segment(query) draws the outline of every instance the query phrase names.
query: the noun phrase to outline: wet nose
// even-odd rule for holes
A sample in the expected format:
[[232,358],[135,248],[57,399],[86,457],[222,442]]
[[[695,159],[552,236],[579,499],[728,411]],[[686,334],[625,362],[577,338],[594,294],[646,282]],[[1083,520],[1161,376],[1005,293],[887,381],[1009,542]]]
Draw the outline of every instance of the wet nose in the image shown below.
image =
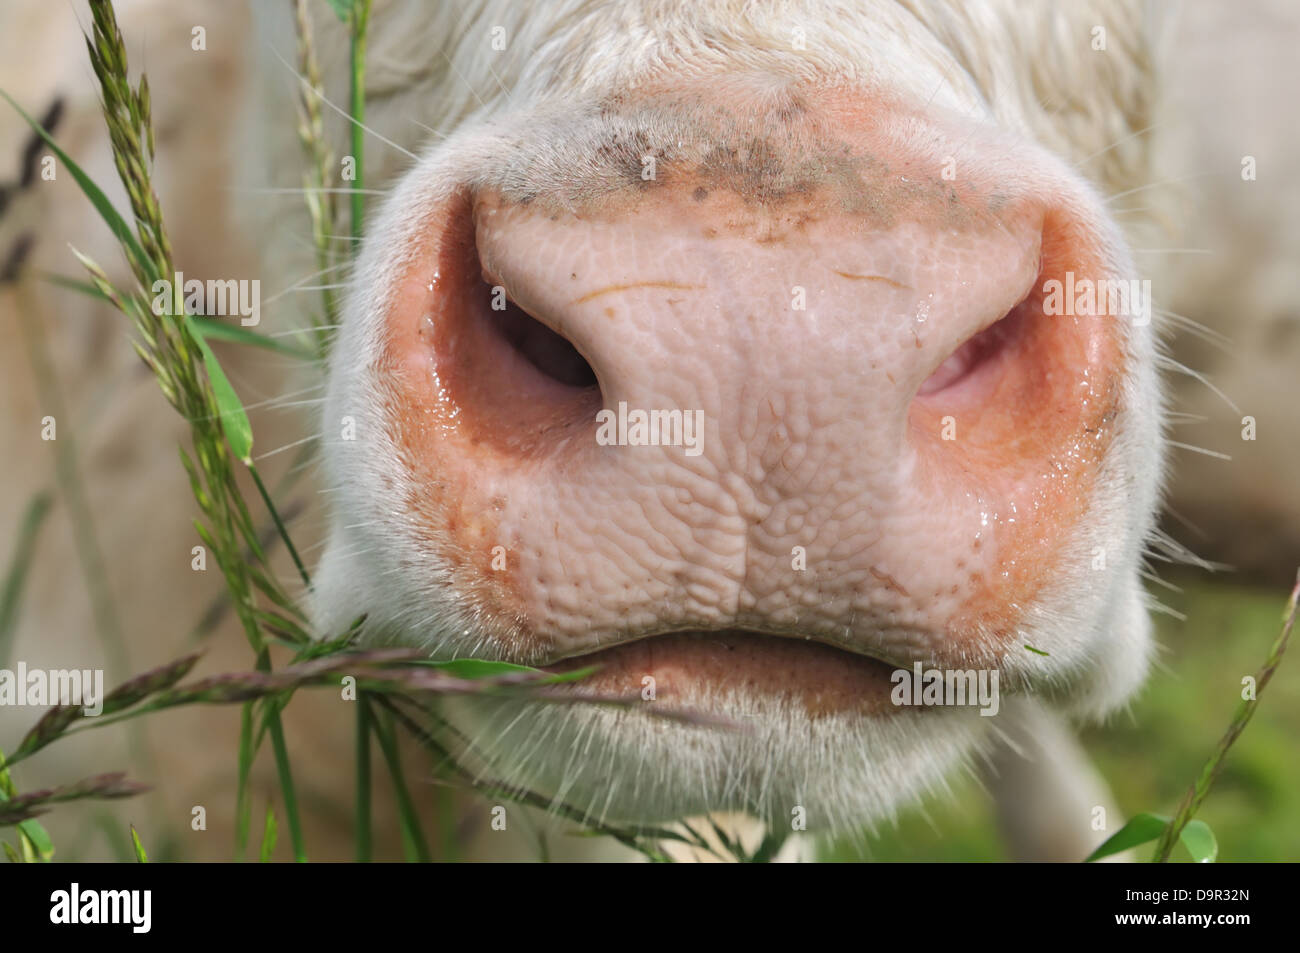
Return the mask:
[[984,183],[955,185],[900,158],[870,180],[778,194],[700,174],[671,174],[626,198],[573,209],[487,190],[458,192],[433,215],[427,246],[406,272],[388,322],[394,445],[411,477],[410,506],[427,539],[499,641],[521,658],[552,658],[671,629],[736,627],[813,637],[877,654],[909,655],[920,631],[957,642],[981,640],[1014,624],[1006,609],[1041,583],[1055,540],[1104,450],[1116,398],[1117,352],[1113,333],[1091,313],[1052,315],[1044,288],[1066,270],[1097,275],[1105,270],[1086,222],[1027,193],[1011,199]]
[[[636,214],[593,220],[560,220],[483,199],[474,207],[481,298],[489,300],[478,324],[512,349],[493,358],[502,371],[513,360],[514,399],[563,415],[585,387],[581,423],[589,425],[592,408],[613,412],[617,434],[598,429],[599,443],[681,445],[647,423],[701,420],[711,447],[727,468],[765,457],[766,424],[792,428],[791,439],[807,439],[814,429],[851,456],[899,458],[914,400],[936,401],[994,359],[1029,306],[1041,256],[1040,222],[991,220],[959,228],[914,221],[882,228],[867,215],[840,214],[799,198],[786,207],[749,208],[734,195],[678,186],[641,205]],[[517,407],[497,417],[504,431],[526,429]],[[655,454],[621,454],[634,480],[638,463],[658,460]],[[687,452],[703,453],[701,438]]]

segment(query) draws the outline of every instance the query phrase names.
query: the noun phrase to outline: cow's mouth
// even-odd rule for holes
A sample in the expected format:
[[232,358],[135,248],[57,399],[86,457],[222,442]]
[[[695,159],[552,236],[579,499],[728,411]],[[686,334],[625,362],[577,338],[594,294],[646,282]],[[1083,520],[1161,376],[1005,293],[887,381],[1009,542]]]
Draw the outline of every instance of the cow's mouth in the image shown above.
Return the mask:
[[772,635],[747,630],[697,631],[665,633],[566,658],[545,666],[547,671],[566,672],[590,666],[598,670],[580,682],[580,690],[634,697],[675,708],[711,708],[723,700],[733,705],[759,699],[767,709],[774,704],[796,705],[813,718],[840,713],[880,715],[899,711],[890,698],[895,664],[808,638]]

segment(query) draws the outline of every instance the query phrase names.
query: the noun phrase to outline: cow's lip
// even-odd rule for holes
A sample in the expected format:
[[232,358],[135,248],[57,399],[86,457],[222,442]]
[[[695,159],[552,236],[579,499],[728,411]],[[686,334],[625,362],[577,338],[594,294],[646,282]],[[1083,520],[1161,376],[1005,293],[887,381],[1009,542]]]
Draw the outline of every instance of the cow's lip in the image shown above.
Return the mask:
[[684,627],[662,629],[618,638],[564,653],[555,653],[538,663],[544,667],[578,662],[587,664],[593,658],[613,650],[637,644],[668,640],[673,637],[686,637],[696,639],[719,637],[750,639],[769,639],[796,645],[815,646],[831,649],[850,657],[872,660],[892,667],[909,666],[912,661],[892,658],[882,650],[867,646],[853,646],[824,636],[795,629],[755,629],[743,627],[700,628]]
[[764,708],[794,703],[813,718],[842,713],[881,715],[899,711],[890,700],[893,673],[901,666],[881,658],[807,636],[782,635],[739,629],[715,631],[685,630],[664,632],[574,654],[541,667],[557,673],[594,666],[595,672],[575,684],[575,690],[633,696],[674,707],[710,709],[714,702],[732,704],[738,697]]

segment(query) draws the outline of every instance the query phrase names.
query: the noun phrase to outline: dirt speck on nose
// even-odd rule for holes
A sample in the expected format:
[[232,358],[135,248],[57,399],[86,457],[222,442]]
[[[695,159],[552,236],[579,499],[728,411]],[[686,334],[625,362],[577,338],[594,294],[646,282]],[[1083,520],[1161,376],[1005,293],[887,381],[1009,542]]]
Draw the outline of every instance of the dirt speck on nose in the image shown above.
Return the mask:
[[902,596],[907,597],[911,594],[890,574],[873,566],[868,568],[872,576],[886,585],[886,587]]

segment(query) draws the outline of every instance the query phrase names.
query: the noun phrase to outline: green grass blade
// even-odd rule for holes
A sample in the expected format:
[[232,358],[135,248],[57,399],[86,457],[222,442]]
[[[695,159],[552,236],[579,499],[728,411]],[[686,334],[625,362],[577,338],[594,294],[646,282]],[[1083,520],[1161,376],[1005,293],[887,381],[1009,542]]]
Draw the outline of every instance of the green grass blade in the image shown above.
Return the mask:
[[264,826],[264,830],[259,855],[259,861],[265,863],[271,860],[277,840],[277,827],[272,806],[268,804]]
[[[48,833],[42,825],[34,819],[29,819],[18,822],[19,840],[23,857],[27,862],[40,861],[48,862],[54,854],[54,847]],[[0,802],[6,801],[18,794],[9,774],[8,765],[4,752],[0,750]]]
[[371,0],[353,0],[349,21],[351,36],[350,60],[351,74],[350,96],[351,132],[351,150],[355,163],[355,176],[350,197],[351,236],[360,240],[364,214],[364,161],[365,66],[366,44],[371,4]]
[[427,864],[431,859],[425,837],[414,804],[408,791],[390,719],[385,714],[373,720],[374,733],[379,742],[393,782],[407,859]]
[[542,684],[554,685],[579,681],[587,678],[599,670],[600,665],[591,665],[579,669],[575,669],[568,672],[550,674],[545,678],[538,681]]
[[260,474],[255,466],[249,463],[249,471],[266,507],[272,518],[277,530],[289,553],[296,567],[305,586],[310,590],[311,586],[310,577],[270,495],[261,478]]
[[788,832],[781,830],[774,830],[768,832],[754,853],[747,860],[751,863],[771,863],[788,838]]
[[108,295],[91,282],[80,280],[55,273],[44,272],[39,275],[41,279],[53,285],[70,290],[105,301],[111,301]]
[[243,860],[247,845],[251,822],[251,809],[249,795],[249,781],[252,761],[255,753],[253,741],[252,718],[253,702],[249,701],[241,705],[241,714],[236,811],[236,860]]
[[425,667],[438,669],[456,677],[473,680],[511,674],[526,673],[541,673],[538,669],[509,663],[471,658],[464,658],[443,661],[423,660],[413,660],[412,663]]
[[1216,862],[1218,854],[1218,847],[1216,839],[1210,827],[1204,822],[1198,819],[1194,819],[1189,821],[1180,834],[1180,839],[1196,862]]
[[17,826],[24,840],[24,852],[26,852],[29,844],[34,854],[34,859],[44,862],[48,862],[52,859],[54,852],[54,847],[50,836],[44,827],[34,819],[29,819],[18,824]]
[[546,677],[537,679],[539,684],[561,684],[585,679],[598,670],[599,666],[589,666],[563,673],[547,673],[537,668],[498,661],[470,658],[460,658],[440,661],[423,659],[412,660],[409,664],[441,670],[452,676],[469,680],[477,680],[515,674],[533,674]]
[[[313,362],[318,360],[317,355],[307,350],[254,331],[240,325],[233,324],[206,316],[192,315],[190,320],[200,331],[206,340],[218,340],[255,347],[304,361]],[[94,289],[97,295],[99,289]]]
[[29,501],[20,525],[18,536],[0,594],[0,668],[7,661],[10,642],[17,623],[22,594],[33,557],[38,533],[52,505],[52,494],[42,490]]
[[196,324],[193,316],[186,315],[186,323],[203,356],[204,365],[213,389],[214,396],[224,432],[237,459],[250,466],[253,441],[251,424],[241,402],[204,337],[202,331]]
[[277,712],[270,721],[270,732],[285,809],[289,824],[292,845],[295,861],[301,863],[306,862],[307,858],[297,803],[295,788],[290,767],[287,749],[284,738],[282,723]]
[[148,863],[148,857],[136,830],[132,824],[130,828],[131,841],[135,859],[139,863]]
[[1142,813],[1134,816],[1114,835],[1107,840],[1086,858],[1085,862],[1092,862],[1132,848],[1156,839],[1163,833],[1169,823],[1170,818],[1148,813]]

